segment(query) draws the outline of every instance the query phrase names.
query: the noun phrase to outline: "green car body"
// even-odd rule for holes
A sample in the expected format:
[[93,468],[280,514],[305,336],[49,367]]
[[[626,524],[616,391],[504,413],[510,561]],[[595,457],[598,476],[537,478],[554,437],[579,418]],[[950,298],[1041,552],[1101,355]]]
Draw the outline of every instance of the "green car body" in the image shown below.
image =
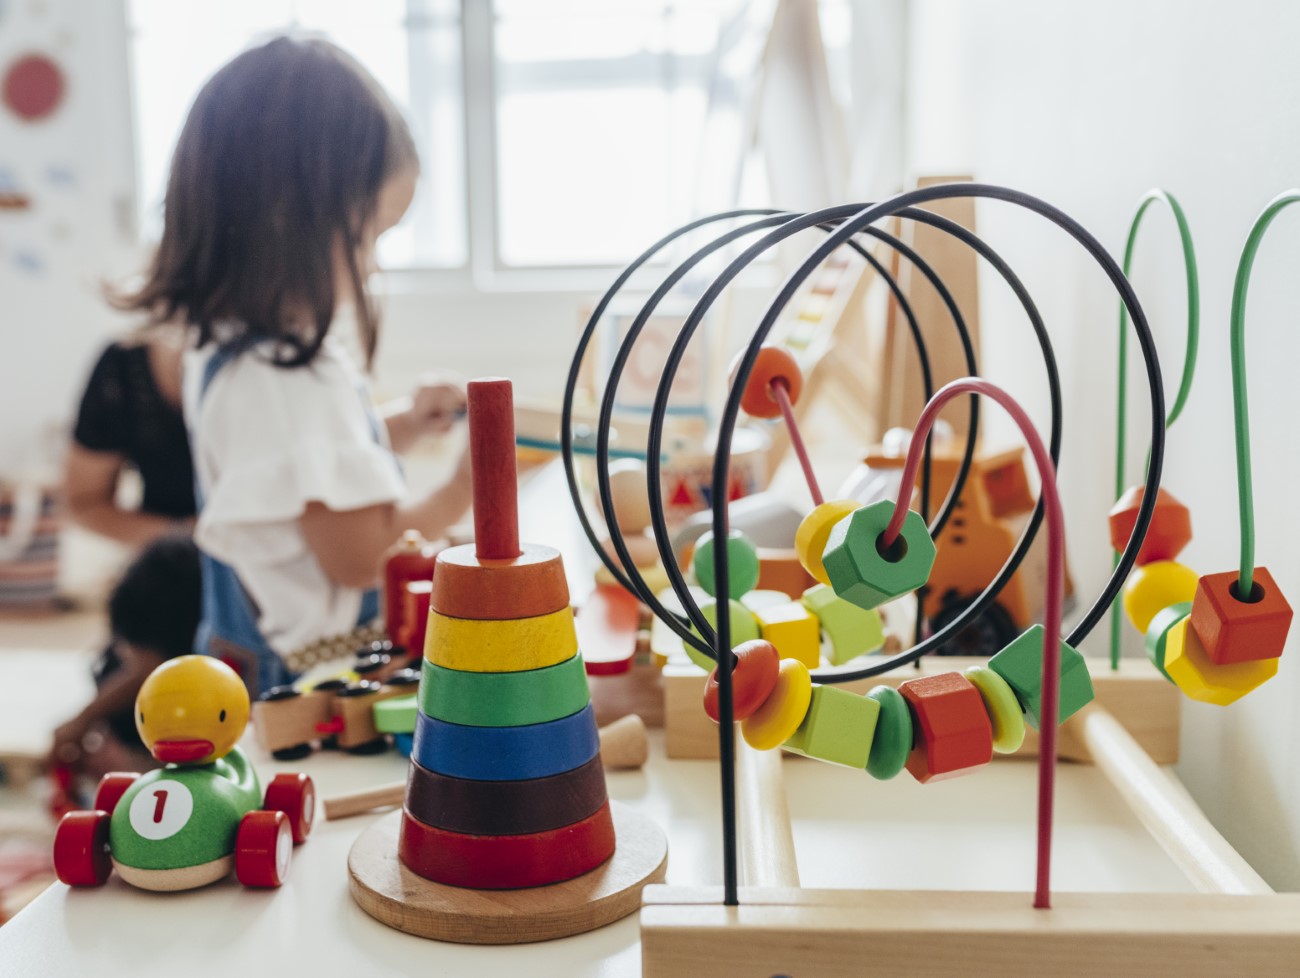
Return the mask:
[[170,766],[141,775],[124,794],[113,810],[110,829],[110,847],[114,862],[143,870],[169,870],[197,866],[232,855],[238,829],[244,815],[262,806],[262,790],[255,771],[241,750],[234,748],[224,757],[203,766]]

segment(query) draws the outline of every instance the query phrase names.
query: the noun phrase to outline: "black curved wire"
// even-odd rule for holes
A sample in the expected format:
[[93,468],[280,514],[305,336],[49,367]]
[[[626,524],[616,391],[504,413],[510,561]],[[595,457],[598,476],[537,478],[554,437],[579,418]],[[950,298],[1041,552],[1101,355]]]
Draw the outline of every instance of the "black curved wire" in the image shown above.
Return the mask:
[[[652,524],[662,551],[667,534],[657,467],[669,391],[690,339],[720,291],[751,261],[786,235],[790,223],[772,232],[746,250],[715,278],[685,321],[667,357],[651,416],[647,466],[649,475]],[[895,215],[937,227],[973,248],[995,268],[1019,299],[1033,327],[1043,355],[1051,405],[1051,434],[1049,445],[1054,464],[1059,457],[1062,432],[1062,410],[1059,376],[1049,335],[1031,296],[1009,265],[977,235],[953,221],[924,210],[904,208]],[[858,669],[815,673],[814,680],[825,683],[840,683],[875,676],[915,660],[947,641],[985,610],[1004,589],[1031,548],[1043,517],[1041,503],[1035,510],[1017,545],[998,575],[978,597],[940,631],[906,651]],[[693,622],[698,614],[682,574],[675,566],[664,565],[671,585]],[[774,320],[809,273],[807,262],[798,281],[789,278],[770,307],[764,321]],[[943,507],[946,512],[955,503],[964,484],[955,480]],[[969,439],[965,461],[969,462],[974,446]],[[829,255],[824,241],[815,252]],[[748,377],[752,359],[742,365]],[[713,639],[712,630],[702,632]],[[704,653],[715,657],[712,648]]]
[[[1062,211],[1033,196],[1007,188],[983,184],[947,184],[913,190],[867,208],[846,221],[811,252],[803,264],[792,274],[758,325],[741,361],[720,422],[713,476],[716,485],[726,478],[733,434],[740,410],[740,399],[761,346],[780,313],[800,285],[842,241],[863,227],[927,201],[969,196],[1006,201],[1045,217],[1072,236],[1105,271],[1130,313],[1146,365],[1151,398],[1152,444],[1143,501],[1139,508],[1134,532],[1104,593],[1066,641],[1076,646],[1103,616],[1133,564],[1151,521],[1164,457],[1164,393],[1154,341],[1139,301],[1117,263],[1088,231]],[[718,669],[720,723],[719,734],[723,789],[724,904],[737,905],[736,839],[734,789],[734,718],[731,669]],[[718,547],[715,560],[715,585],[720,593],[728,593],[729,575],[727,548]],[[725,538],[727,513],[725,494],[713,502],[713,530],[716,538]],[[730,616],[718,615],[717,649],[730,649]]]
[[[612,512],[613,501],[608,466],[609,434],[617,388],[632,349],[654,310],[675,284],[701,260],[739,237],[775,223],[774,218],[749,224],[715,239],[679,265],[644,304],[625,335],[606,382],[598,425],[596,464],[599,496],[603,512]],[[611,523],[609,527],[611,542],[628,575],[638,586],[635,592],[682,639],[706,654],[712,655],[712,628],[688,596],[687,586],[676,566],[676,559],[670,547],[666,525],[655,536],[661,559],[678,599],[682,601],[686,616],[699,632],[698,636],[677,620],[664,617],[662,606],[650,592],[631,558],[619,528]],[[882,276],[899,302],[916,344],[927,397],[934,391],[928,352],[919,324],[903,290],[876,258],[854,240],[847,244]],[[973,347],[965,322],[954,300],[937,274],[906,245],[875,229],[868,230],[907,253],[935,286],[947,304],[967,355],[968,368],[977,371]],[[968,434],[966,456],[968,461],[974,454],[978,420],[977,415]],[[647,481],[658,487],[658,471],[650,472],[649,458],[653,453],[647,449]],[[929,472],[925,471],[922,478],[923,491],[928,494]],[[945,521],[951,510],[949,506],[941,515]],[[662,496],[660,491],[658,508],[662,510]],[[652,494],[651,508],[653,513],[656,505]],[[782,214],[782,222],[790,216]]]

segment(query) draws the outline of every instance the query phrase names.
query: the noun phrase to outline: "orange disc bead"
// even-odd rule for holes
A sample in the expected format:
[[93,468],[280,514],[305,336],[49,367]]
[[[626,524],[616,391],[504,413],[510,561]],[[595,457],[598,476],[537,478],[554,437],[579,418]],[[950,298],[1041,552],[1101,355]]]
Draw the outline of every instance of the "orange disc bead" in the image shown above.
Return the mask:
[[[770,696],[777,683],[779,668],[779,654],[774,645],[764,640],[751,640],[735,647],[733,652],[737,660],[732,673],[733,705],[734,720],[743,720],[754,714]],[[716,667],[708,677],[704,694],[704,710],[715,723],[720,723],[718,673]]]
[[[760,349],[741,400],[741,407],[751,417],[769,419],[778,417],[781,413],[780,406],[770,388],[774,382],[780,381],[785,384],[791,404],[796,404],[803,388],[802,372],[792,354],[777,346],[764,344]],[[734,376],[740,360],[739,356],[733,363],[731,372]]]

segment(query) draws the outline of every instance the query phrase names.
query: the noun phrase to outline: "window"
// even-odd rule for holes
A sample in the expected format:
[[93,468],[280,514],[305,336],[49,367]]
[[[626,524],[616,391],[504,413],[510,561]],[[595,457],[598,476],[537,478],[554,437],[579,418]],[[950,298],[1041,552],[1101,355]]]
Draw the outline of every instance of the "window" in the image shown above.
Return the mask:
[[731,205],[740,168],[733,146],[721,154],[708,136],[710,91],[718,92],[715,51],[720,32],[742,30],[753,20],[751,6],[730,0],[496,0],[225,0],[218,4],[191,0],[129,0],[141,227],[146,237],[155,237],[161,228],[161,204],[172,148],[193,96],[216,67],[253,42],[286,29],[318,33],[342,45],[371,70],[408,115],[421,151],[425,178],[408,217],[380,243],[385,267],[455,270],[480,282],[510,270],[621,265],[666,230],[704,209]]

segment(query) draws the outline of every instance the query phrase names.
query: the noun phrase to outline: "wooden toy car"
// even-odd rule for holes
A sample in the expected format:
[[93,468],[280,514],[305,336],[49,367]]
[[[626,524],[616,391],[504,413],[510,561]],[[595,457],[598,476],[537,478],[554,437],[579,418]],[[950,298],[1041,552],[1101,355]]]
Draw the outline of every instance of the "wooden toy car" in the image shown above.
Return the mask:
[[312,828],[316,795],[310,778],[301,774],[278,774],[263,793],[255,770],[235,744],[247,724],[249,705],[246,689],[233,670],[209,656],[185,656],[165,662],[144,682],[136,702],[136,723],[147,748],[167,766],[145,774],[113,773],[106,775],[97,789],[93,810],[70,812],[60,821],[54,841],[54,865],[59,879],[72,887],[104,884],[114,867],[125,881],[143,889],[162,891],[192,889],[226,877],[232,868],[243,885],[258,887],[279,887],[286,877],[293,846],[304,841]]

